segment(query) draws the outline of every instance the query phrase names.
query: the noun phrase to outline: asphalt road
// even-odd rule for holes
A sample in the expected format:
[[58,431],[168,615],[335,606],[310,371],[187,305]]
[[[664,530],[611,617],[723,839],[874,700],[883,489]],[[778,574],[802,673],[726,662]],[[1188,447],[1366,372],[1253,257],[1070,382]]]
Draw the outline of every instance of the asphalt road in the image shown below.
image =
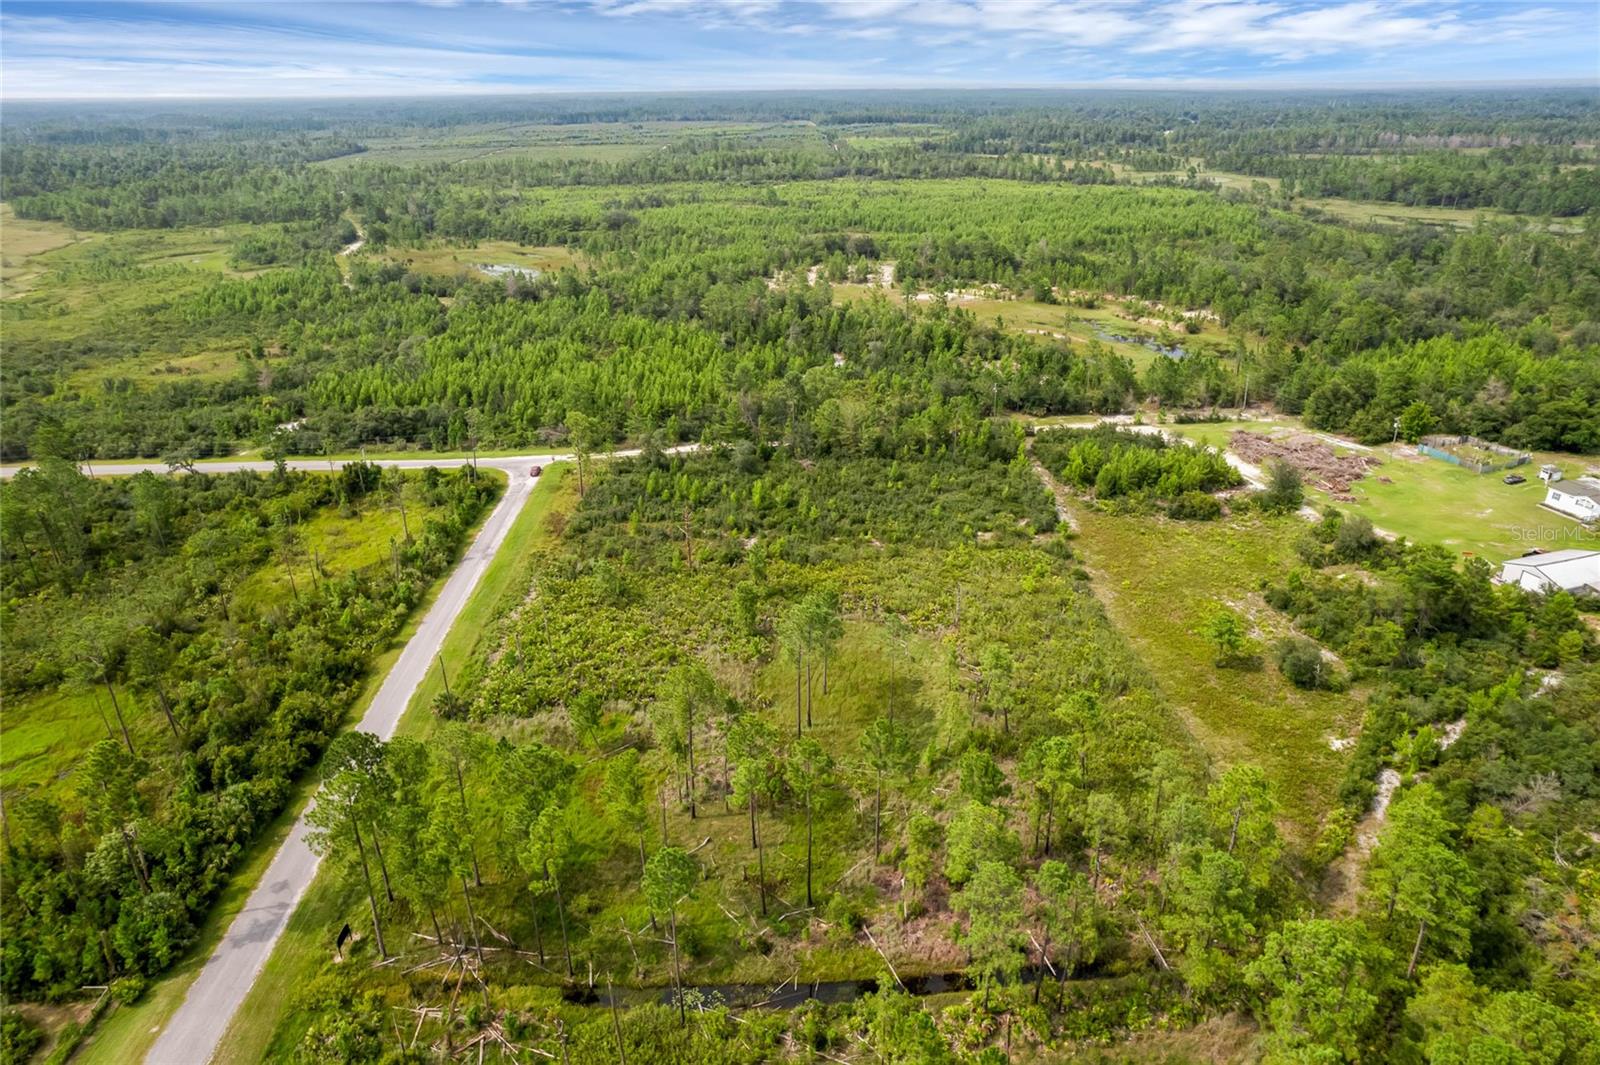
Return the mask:
[[[265,873],[144,1060],[151,1065],[204,1065],[209,1062],[238,1009],[260,973],[317,870],[320,861],[306,844],[307,826],[302,813]],[[441,650],[443,641],[538,481],[532,468],[573,459],[569,453],[471,459],[432,457],[374,460],[377,464],[407,469],[460,467],[470,464],[506,471],[509,485],[388,674],[357,728],[387,740]],[[94,477],[125,476],[142,472],[169,473],[166,463],[107,462],[83,467]],[[200,473],[269,472],[275,467],[268,461],[197,462],[196,469]],[[289,469],[322,472],[342,467],[347,460],[298,459],[287,461]],[[0,466],[0,479],[14,477],[24,466]],[[635,449],[594,455],[596,459],[638,455]],[[699,445],[689,444],[666,449],[668,454],[696,451]]]
[[[269,957],[299,901],[315,875],[320,861],[306,843],[307,826],[303,814],[279,849],[263,877],[190,988],[183,1003],[168,1022],[145,1060],[156,1065],[203,1065],[210,1060],[233,1017]],[[434,663],[446,636],[538,481],[528,475],[531,466],[551,461],[549,456],[479,461],[479,465],[505,469],[510,474],[508,488],[476,536],[388,674],[357,728],[385,739],[390,737],[413,695]],[[205,472],[271,468],[270,463],[206,464]],[[386,462],[387,466],[463,465],[451,460]],[[324,463],[291,463],[297,468],[326,468]]]

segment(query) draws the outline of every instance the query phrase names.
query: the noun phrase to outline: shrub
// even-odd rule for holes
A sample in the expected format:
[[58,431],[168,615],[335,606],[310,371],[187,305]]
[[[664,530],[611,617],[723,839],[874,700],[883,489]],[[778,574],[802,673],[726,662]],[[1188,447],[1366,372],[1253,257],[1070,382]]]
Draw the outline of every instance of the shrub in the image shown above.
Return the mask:
[[1370,555],[1380,542],[1370,520],[1362,515],[1345,515],[1340,524],[1332,546],[1333,553],[1339,560],[1348,562],[1365,558]]
[[135,1002],[141,997],[147,988],[149,982],[141,975],[130,975],[112,981],[109,987],[110,996],[119,1004],[126,1005]]
[[1274,460],[1267,468],[1267,487],[1257,494],[1257,500],[1262,509],[1276,513],[1294,512],[1303,504],[1304,496],[1302,476],[1296,468],[1282,460]]
[[1169,517],[1179,520],[1204,521],[1217,519],[1222,513],[1222,503],[1214,496],[1202,491],[1191,491],[1181,494],[1168,508]]
[[828,933],[831,939],[841,942],[847,942],[853,940],[865,922],[860,907],[843,892],[838,892],[829,902],[824,911],[824,919],[830,927]]
[[9,1009],[0,1014],[0,1065],[10,1065],[27,1061],[43,1039],[43,1032],[17,1010]]
[[1320,646],[1313,641],[1300,637],[1288,637],[1278,641],[1274,648],[1274,656],[1280,672],[1296,687],[1309,690],[1322,689],[1336,690],[1339,686],[1339,680],[1333,667],[1325,660]]
[[442,720],[457,720],[466,716],[468,709],[467,701],[460,693],[447,690],[439,693],[433,702],[432,709],[435,716]]
[[1254,646],[1248,635],[1244,620],[1236,613],[1226,607],[1218,607],[1207,620],[1204,634],[1215,650],[1214,664],[1219,667],[1246,662],[1253,658]]

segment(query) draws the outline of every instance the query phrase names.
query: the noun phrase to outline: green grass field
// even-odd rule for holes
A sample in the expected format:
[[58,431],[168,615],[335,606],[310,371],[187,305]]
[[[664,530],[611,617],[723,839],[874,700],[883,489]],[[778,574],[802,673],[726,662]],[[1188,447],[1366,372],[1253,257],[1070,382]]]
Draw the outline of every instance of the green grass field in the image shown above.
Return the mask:
[[[1146,323],[1135,322],[1117,312],[1116,303],[1089,308],[1024,299],[984,298],[963,295],[949,301],[949,305],[995,323],[1012,332],[1024,332],[1042,340],[1067,339],[1079,344],[1096,341],[1116,353],[1125,356],[1141,371],[1160,356],[1141,344],[1108,339],[1104,334],[1157,339],[1160,330]],[[1199,334],[1187,335],[1178,324],[1170,327],[1174,342],[1192,351],[1222,351],[1232,342],[1218,323],[1204,321]],[[839,283],[831,286],[835,299],[842,301],[863,301],[879,293],[897,304],[906,298],[900,291],[867,284]]]
[[476,268],[485,265],[505,265],[551,272],[570,266],[582,266],[582,255],[568,248],[559,246],[529,247],[506,241],[483,241],[471,246],[436,246],[421,248],[390,248],[383,253],[387,259],[402,263],[416,272],[447,276],[466,273],[481,280],[491,276]]
[[1480,555],[1498,562],[1537,547],[1547,549],[1600,547],[1600,534],[1584,529],[1578,522],[1541,507],[1547,488],[1535,475],[1542,463],[1559,464],[1569,478],[1595,466],[1594,461],[1571,455],[1535,454],[1533,462],[1514,471],[1528,479],[1522,485],[1505,485],[1502,480],[1504,473],[1477,474],[1438,460],[1420,456],[1409,448],[1381,447],[1385,465],[1351,487],[1357,503],[1340,505],[1367,515],[1376,525],[1414,540],[1440,543],[1464,554]]
[[9,204],[0,203],[0,298],[11,298],[29,290],[48,268],[38,260],[47,253],[85,240],[93,239],[99,235],[77,231],[61,223],[44,221],[18,219]]
[[1259,641],[1268,642],[1290,632],[1285,618],[1267,605],[1261,595],[1261,581],[1281,578],[1295,562],[1294,545],[1306,528],[1299,517],[1265,519],[1252,514],[1210,522],[1185,523],[1139,515],[1114,516],[1080,506],[1074,511],[1080,528],[1075,544],[1116,627],[1132,642],[1169,701],[1181,712],[1191,733],[1220,769],[1239,762],[1259,764],[1276,786],[1288,834],[1307,843],[1332,803],[1346,758],[1329,747],[1329,738],[1351,736],[1359,726],[1362,710],[1358,694],[1299,691],[1267,663],[1255,669],[1214,667],[1212,649],[1201,633],[1205,620],[1220,605],[1247,616]]
[[202,325],[172,323],[170,312],[176,297],[196,291],[220,277],[251,277],[264,271],[234,269],[228,264],[232,247],[251,230],[249,226],[192,227],[167,230],[131,230],[110,234],[76,231],[59,224],[16,220],[8,207],[0,206],[0,294],[0,324],[14,360],[50,359],[49,370],[64,380],[63,393],[93,390],[124,381],[141,390],[164,381],[214,381],[234,374],[249,343],[244,337],[217,334]]
[[[0,762],[0,786],[6,793],[51,789],[66,784],[71,768],[86,750],[115,731],[117,727],[105,690],[56,690],[47,693],[6,700],[3,735],[3,758]],[[119,693],[125,721],[137,747],[143,750],[143,744],[153,738],[159,741],[166,729],[153,705],[147,714],[127,692]]]

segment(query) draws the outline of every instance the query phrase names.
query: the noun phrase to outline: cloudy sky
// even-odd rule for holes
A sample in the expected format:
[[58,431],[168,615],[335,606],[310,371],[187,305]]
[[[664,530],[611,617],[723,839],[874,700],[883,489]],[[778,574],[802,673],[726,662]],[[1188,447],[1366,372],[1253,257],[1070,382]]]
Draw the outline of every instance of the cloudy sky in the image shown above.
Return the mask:
[[1600,82],[1600,0],[910,0],[419,0],[415,2],[79,3],[8,0],[0,10],[0,91],[6,99],[65,97],[281,97],[565,91],[962,86],[1309,86],[1578,80]]

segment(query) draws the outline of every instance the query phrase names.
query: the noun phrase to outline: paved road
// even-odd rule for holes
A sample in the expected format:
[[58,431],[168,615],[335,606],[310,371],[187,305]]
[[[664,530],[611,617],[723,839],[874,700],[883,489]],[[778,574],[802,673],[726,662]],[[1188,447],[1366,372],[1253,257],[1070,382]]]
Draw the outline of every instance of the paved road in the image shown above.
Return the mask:
[[[307,824],[302,814],[263,877],[190,988],[185,1000],[169,1021],[145,1060],[156,1065],[201,1065],[209,1061],[233,1017],[272,952],[289,919],[317,871],[319,860],[306,844]],[[432,666],[446,636],[535,486],[538,478],[527,476],[533,464],[551,461],[549,456],[479,461],[481,465],[507,469],[510,484],[394,664],[357,728],[385,739],[390,737],[412,696]],[[224,467],[242,469],[271,468],[269,463],[228,463]],[[462,465],[457,461],[415,462],[415,465]],[[298,467],[325,468],[321,463],[294,464]],[[410,459],[385,465],[413,466]]]
[[[240,1005],[268,960],[289,919],[315,875],[320,861],[306,844],[307,824],[301,815],[265,873],[145,1059],[151,1065],[202,1065],[210,1061]],[[444,640],[537,483],[532,468],[573,458],[569,454],[479,458],[476,465],[505,471],[509,477],[506,490],[391,669],[357,728],[385,739],[391,737],[405,709],[435,661]],[[90,470],[97,477],[129,475],[146,470],[165,474],[169,467],[159,463],[103,463]],[[466,466],[472,459],[434,458],[375,460],[381,465],[410,469]],[[231,461],[197,465],[200,472],[272,471],[272,463],[260,461]],[[290,469],[323,471],[344,465],[341,460],[290,460]],[[602,454],[595,458],[630,457],[640,453],[635,449]],[[695,451],[699,445],[689,444],[666,449],[669,454]],[[21,467],[2,467],[0,478],[13,476]]]

